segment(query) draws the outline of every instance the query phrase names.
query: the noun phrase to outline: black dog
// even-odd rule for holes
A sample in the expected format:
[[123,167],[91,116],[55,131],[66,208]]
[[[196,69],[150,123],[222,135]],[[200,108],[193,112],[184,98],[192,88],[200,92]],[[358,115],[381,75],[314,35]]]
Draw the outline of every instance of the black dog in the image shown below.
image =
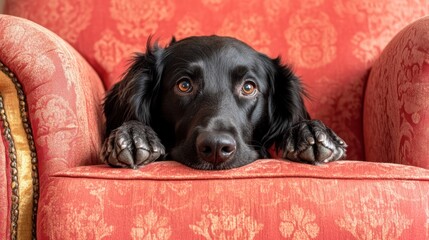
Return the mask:
[[300,81],[287,66],[282,65],[279,58],[271,59],[238,40],[227,37],[211,36],[207,37],[192,37],[179,41],[172,40],[168,47],[162,48],[155,44],[151,46],[149,39],[146,54],[137,54],[122,81],[116,84],[106,97],[104,107],[107,123],[107,136],[100,157],[111,166],[136,168],[167,156],[193,168],[202,169],[226,169],[242,166],[260,158],[270,158],[267,148],[274,145],[277,151],[282,150],[283,158],[293,161],[315,164],[333,161],[344,157],[347,145],[333,131],[317,120],[311,120],[303,101],[304,91]]

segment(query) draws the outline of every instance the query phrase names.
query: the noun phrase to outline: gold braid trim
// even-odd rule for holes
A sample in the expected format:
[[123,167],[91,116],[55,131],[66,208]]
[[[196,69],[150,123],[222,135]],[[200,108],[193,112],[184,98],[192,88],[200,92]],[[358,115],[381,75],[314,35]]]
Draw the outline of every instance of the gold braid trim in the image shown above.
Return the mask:
[[36,239],[36,228],[37,210],[39,194],[39,186],[37,160],[37,156],[31,126],[28,118],[27,109],[26,98],[21,85],[15,76],[4,64],[0,62],[0,113],[4,131],[2,133],[7,141],[10,161],[11,175],[11,190],[12,194],[11,201],[11,239]]

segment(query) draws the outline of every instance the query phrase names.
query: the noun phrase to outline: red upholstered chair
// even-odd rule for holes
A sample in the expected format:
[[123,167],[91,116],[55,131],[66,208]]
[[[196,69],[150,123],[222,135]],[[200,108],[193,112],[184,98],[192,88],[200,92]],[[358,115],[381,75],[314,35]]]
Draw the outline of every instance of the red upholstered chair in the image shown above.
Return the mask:
[[[426,0],[370,1],[338,0],[273,1],[195,0],[129,0],[23,0],[5,2],[5,15],[0,15],[0,239],[203,239],[429,239],[429,16],[429,6]],[[272,159],[258,161],[240,168],[223,171],[201,171],[188,168],[174,161],[157,162],[136,170],[111,168],[100,163],[98,157],[103,132],[102,99],[106,90],[118,80],[133,52],[144,50],[147,38],[152,34],[164,44],[174,35],[179,39],[191,35],[230,35],[240,39],[272,57],[282,55],[285,62],[290,63],[305,82],[313,100],[305,102],[313,117],[322,120],[344,138],[348,145],[348,161],[341,161],[319,166],[313,166]]]

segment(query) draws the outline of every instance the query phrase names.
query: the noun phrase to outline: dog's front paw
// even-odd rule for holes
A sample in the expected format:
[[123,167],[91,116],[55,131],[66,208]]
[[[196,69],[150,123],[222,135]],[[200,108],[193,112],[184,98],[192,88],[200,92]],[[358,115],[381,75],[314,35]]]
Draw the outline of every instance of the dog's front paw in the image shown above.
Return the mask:
[[114,167],[123,167],[136,168],[139,166],[148,164],[156,160],[165,154],[165,149],[156,134],[152,128],[137,121],[129,121],[124,123],[118,128],[112,131],[109,136],[105,139],[100,156],[101,160]]
[[330,129],[324,125],[321,121],[315,120],[310,120],[298,123],[290,128],[285,136],[282,147],[283,151],[283,158],[294,161],[315,164],[325,163],[341,159],[346,156],[346,152],[347,144]]

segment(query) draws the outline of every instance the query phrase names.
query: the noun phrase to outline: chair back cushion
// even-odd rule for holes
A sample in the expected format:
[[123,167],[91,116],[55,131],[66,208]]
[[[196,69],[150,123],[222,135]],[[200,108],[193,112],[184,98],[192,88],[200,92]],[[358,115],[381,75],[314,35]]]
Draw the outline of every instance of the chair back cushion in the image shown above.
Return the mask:
[[152,35],[163,44],[167,44],[173,36],[180,39],[193,35],[227,35],[241,39],[260,51],[274,57],[281,55],[284,61],[292,66],[305,83],[312,100],[305,102],[313,118],[321,119],[338,133],[349,144],[348,159],[363,159],[362,114],[364,85],[372,62],[379,54],[390,39],[403,27],[414,19],[428,13],[428,7],[423,7],[426,0],[381,0],[376,3],[369,1],[341,0],[311,0],[297,1],[285,0],[245,1],[223,0],[145,0],[21,0],[19,1],[6,1],[5,9],[6,13],[30,19],[52,30],[70,43],[88,60],[104,81],[106,88],[110,88],[115,82],[119,81],[133,53],[144,51],[148,37]]

